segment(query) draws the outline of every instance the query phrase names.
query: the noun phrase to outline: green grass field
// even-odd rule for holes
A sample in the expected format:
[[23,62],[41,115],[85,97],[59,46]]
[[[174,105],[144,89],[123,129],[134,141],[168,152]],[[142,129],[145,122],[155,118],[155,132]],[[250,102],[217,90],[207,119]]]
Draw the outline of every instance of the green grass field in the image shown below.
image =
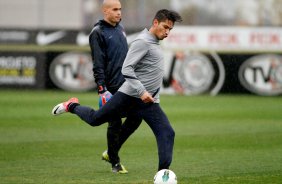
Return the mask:
[[[109,164],[101,160],[101,154],[106,148],[106,130],[107,124],[94,128],[89,126],[74,115],[66,114],[54,118],[50,112],[55,104],[72,96],[77,96],[82,104],[97,107],[97,97],[95,92],[90,93],[74,93],[58,91],[18,91],[1,89],[0,97],[0,183],[7,184],[29,183],[40,184],[107,184],[111,183],[138,184],[151,184],[158,165],[157,151],[155,139],[149,127],[144,122],[140,127],[125,144],[120,153],[122,162],[130,172],[126,175],[119,175],[111,173]],[[177,175],[179,184],[203,184],[210,183],[214,184],[231,183],[239,184],[246,183],[258,183],[265,184],[282,183],[282,97],[237,96],[221,95],[216,97],[204,96],[161,96],[161,105],[168,116],[176,133],[173,161],[171,168]]]

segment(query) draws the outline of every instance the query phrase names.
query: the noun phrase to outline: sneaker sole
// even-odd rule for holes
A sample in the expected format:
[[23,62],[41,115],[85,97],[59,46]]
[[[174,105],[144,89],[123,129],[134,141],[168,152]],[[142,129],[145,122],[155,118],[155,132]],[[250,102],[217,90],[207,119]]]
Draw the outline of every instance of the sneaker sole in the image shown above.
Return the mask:
[[112,171],[113,173],[118,174],[128,174],[128,171]]
[[124,172],[119,171],[119,172],[116,173],[120,174],[128,174],[128,171]]

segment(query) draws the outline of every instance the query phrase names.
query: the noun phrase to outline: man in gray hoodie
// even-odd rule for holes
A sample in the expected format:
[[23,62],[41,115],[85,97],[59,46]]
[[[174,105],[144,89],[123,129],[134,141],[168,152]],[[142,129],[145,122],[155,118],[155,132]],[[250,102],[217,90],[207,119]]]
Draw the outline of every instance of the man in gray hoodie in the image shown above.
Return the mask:
[[98,126],[115,118],[120,117],[125,117],[129,114],[133,114],[145,120],[152,130],[157,140],[159,160],[158,170],[164,169],[168,169],[172,161],[173,146],[175,133],[171,126],[167,117],[159,105],[160,100],[159,95],[159,90],[162,84],[164,72],[164,61],[161,49],[158,41],[167,37],[175,22],[181,22],[182,20],[181,16],[177,13],[169,10],[164,9],[157,12],[153,20],[150,30],[144,29],[136,39],[131,44],[122,68],[122,73],[126,80],[116,93],[113,96],[103,107],[98,110],[95,110],[89,107],[83,106],[80,105],[77,98],[72,98],[65,102],[59,104],[54,107],[52,111],[52,115],[58,115],[66,112],[70,112],[78,116],[87,123],[92,126]]

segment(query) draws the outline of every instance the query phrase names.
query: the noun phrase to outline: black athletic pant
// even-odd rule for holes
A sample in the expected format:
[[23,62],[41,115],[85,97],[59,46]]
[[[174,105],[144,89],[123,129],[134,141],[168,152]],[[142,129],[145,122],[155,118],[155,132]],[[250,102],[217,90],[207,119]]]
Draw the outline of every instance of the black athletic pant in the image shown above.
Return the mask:
[[120,162],[120,159],[118,153],[120,149],[123,144],[134,131],[138,128],[142,121],[142,119],[138,117],[132,116],[128,116],[124,122],[125,123],[122,123],[121,118],[113,119],[115,120],[111,120],[107,123],[109,123],[107,131],[107,137],[108,153],[110,160],[113,166],[114,165]]
[[[134,131],[138,128],[142,121],[142,119],[138,117],[133,115],[129,115],[123,123],[120,117],[113,119],[108,122],[107,135],[107,139],[108,153],[110,160],[111,164],[114,165],[120,162],[120,159],[118,154],[120,149],[123,144]],[[110,92],[114,95],[117,91],[117,89],[115,88],[108,88],[109,92]]]
[[168,169],[171,163],[173,150],[174,140],[175,133],[171,126],[167,117],[160,107],[158,103],[143,103],[141,99],[132,97],[118,91],[103,107],[96,111],[90,107],[82,106],[78,104],[74,104],[70,105],[69,109],[72,113],[76,114],[83,120],[87,123],[92,126],[98,126],[106,122],[112,121],[117,118],[125,117],[131,114],[145,120],[152,130],[156,138],[158,147],[159,162],[158,169]]

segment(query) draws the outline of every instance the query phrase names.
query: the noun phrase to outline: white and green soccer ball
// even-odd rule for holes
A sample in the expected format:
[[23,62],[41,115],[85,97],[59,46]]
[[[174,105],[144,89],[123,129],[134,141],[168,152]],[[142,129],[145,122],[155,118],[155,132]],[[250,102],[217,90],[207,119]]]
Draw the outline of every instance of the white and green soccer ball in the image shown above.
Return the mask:
[[177,178],[174,172],[168,169],[163,169],[159,171],[158,171],[154,177],[154,184],[177,184]]

